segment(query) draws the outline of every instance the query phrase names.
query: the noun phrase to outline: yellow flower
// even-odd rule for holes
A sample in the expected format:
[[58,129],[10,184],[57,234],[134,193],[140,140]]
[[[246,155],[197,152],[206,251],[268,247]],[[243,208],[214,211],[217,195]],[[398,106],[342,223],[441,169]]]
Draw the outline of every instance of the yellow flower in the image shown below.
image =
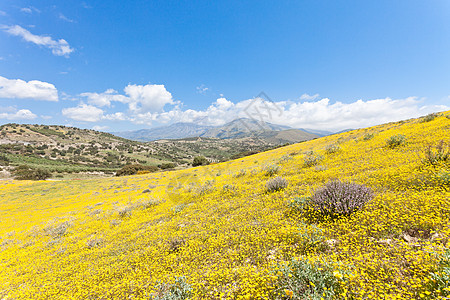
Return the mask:
[[292,298],[293,296],[293,291],[288,289],[285,289],[285,292],[288,297]]
[[343,275],[338,271],[334,271],[333,273],[333,277],[334,276],[339,279],[341,279],[339,280],[343,279]]

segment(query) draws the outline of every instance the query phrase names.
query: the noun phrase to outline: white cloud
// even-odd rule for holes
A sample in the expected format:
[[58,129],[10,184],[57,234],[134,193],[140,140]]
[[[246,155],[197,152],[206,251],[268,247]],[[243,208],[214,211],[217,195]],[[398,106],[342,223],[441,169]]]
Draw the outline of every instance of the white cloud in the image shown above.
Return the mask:
[[365,127],[421,116],[433,112],[449,110],[450,106],[440,105],[426,105],[415,97],[410,97],[403,99],[395,99],[387,98],[364,101],[360,100],[350,103],[332,102],[327,98],[312,102],[288,101],[268,102],[258,98],[245,100],[235,103],[223,98],[218,99],[204,110],[194,110],[190,109],[183,111],[176,107],[171,111],[156,113],[136,114],[131,120],[137,124],[151,124],[156,121],[161,123],[174,122],[194,122],[205,125],[220,125],[238,118],[244,117],[297,128],[308,128],[335,131]]
[[151,84],[143,85],[133,85],[129,84],[124,89],[125,95],[120,94],[113,89],[109,89],[102,93],[85,92],[80,94],[81,97],[85,97],[88,103],[100,107],[110,107],[112,102],[118,102],[128,104],[129,110],[134,114],[141,114],[157,112],[161,112],[166,104],[175,104],[172,97],[171,93],[167,91],[164,85]]
[[70,23],[74,23],[75,21],[67,17],[61,13],[59,13],[59,19],[63,20]]
[[32,12],[31,8],[27,7],[23,7],[25,8],[21,8],[20,11],[23,12],[31,14]]
[[202,85],[196,87],[197,93],[204,94],[210,89],[203,84],[200,84]]
[[118,94],[114,89],[109,89],[102,93],[92,93],[88,92],[80,94],[80,96],[85,97],[86,97],[88,102],[91,104],[101,107],[105,106],[109,107],[110,106],[112,101],[115,101],[124,103],[128,103],[130,101],[129,100],[126,96]]
[[76,107],[66,108],[61,111],[64,116],[77,121],[92,122],[97,122],[101,120],[103,116],[103,110],[93,106],[82,103],[80,105]]
[[128,120],[128,117],[122,112],[117,112],[115,113],[106,115],[102,118],[104,119],[112,121],[123,121]]
[[28,120],[35,119],[37,116],[29,110],[27,109],[22,109],[14,112],[10,112],[0,113],[0,119],[13,120]]
[[108,126],[103,126],[95,125],[97,126],[93,126],[92,129],[98,131],[103,131],[109,128]]
[[300,96],[300,100],[307,100],[305,101],[313,100],[317,99],[319,96],[319,94],[310,95],[306,93],[305,93]]
[[6,98],[29,99],[51,101],[58,101],[58,92],[54,85],[49,83],[36,80],[26,81],[19,79],[8,79],[4,77],[0,76],[0,98]]
[[128,103],[130,110],[136,113],[144,113],[148,112],[161,111],[166,104],[174,104],[171,93],[167,91],[164,85],[149,84],[147,85],[128,85],[124,90],[128,97],[129,98]]
[[0,16],[5,16],[8,14],[5,12],[0,10]]
[[64,39],[54,40],[51,37],[43,35],[37,35],[33,34],[24,28],[18,25],[12,26],[3,26],[2,29],[9,34],[14,36],[18,36],[22,37],[25,41],[33,43],[37,45],[46,47],[52,50],[53,55],[62,56],[68,57],[74,50]]

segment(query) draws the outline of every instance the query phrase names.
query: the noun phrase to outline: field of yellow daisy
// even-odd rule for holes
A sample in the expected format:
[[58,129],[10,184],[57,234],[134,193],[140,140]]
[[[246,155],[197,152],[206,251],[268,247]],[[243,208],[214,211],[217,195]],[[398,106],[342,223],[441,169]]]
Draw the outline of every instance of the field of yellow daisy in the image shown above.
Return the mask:
[[[450,292],[450,111],[439,114],[347,132],[289,146],[227,162],[189,169],[116,178],[57,181],[0,181],[0,299],[440,299],[448,299]],[[347,214],[327,215],[311,204],[311,197],[324,186],[336,181],[370,189],[372,198]]]

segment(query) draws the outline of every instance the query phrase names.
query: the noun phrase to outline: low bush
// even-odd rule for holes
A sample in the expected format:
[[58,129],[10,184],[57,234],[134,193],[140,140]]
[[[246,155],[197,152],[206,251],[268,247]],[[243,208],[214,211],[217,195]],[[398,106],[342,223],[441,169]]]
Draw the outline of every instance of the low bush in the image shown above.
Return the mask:
[[300,239],[298,245],[300,248],[301,253],[306,254],[312,252],[323,250],[325,249],[325,238],[323,230],[319,227],[317,225],[313,224],[300,223],[298,230],[298,236]]
[[208,165],[209,163],[209,161],[203,156],[197,156],[193,159],[192,166],[196,167],[194,166]]
[[176,167],[176,164],[174,163],[164,163],[157,166],[159,167],[159,168],[163,170],[167,169],[171,169]]
[[44,180],[51,177],[53,175],[47,170],[38,168],[34,168],[26,165],[23,165],[16,167],[13,172],[15,179],[20,180]]
[[445,253],[442,256],[437,266],[437,270],[430,275],[431,279],[428,283],[426,287],[427,291],[426,294],[428,294],[430,299],[449,299],[450,295],[450,249],[447,249]]
[[329,216],[333,217],[340,216],[347,216],[364,207],[364,205],[374,197],[374,194],[370,188],[364,185],[353,183],[349,183],[337,180],[331,181],[315,191],[309,202],[313,210],[324,216]]
[[429,114],[421,118],[421,122],[429,122],[433,120],[440,115],[437,113],[432,113],[430,114]]
[[404,145],[406,142],[406,138],[404,135],[400,134],[392,136],[386,140],[386,143],[387,147],[391,148],[395,148],[399,146]]
[[158,167],[154,166],[146,166],[138,164],[133,164],[131,165],[126,165],[116,172],[116,176],[122,176],[133,175],[138,174],[139,171],[143,171],[154,172],[158,170]]
[[308,208],[308,204],[311,198],[309,197],[296,197],[288,204],[289,208],[294,211],[301,212]]
[[170,283],[164,283],[160,282],[155,286],[156,292],[154,295],[150,296],[150,299],[155,300],[180,300],[189,299],[192,295],[192,288],[187,282],[185,276],[176,277],[174,283],[168,284]]
[[285,178],[278,176],[276,177],[271,179],[267,181],[266,186],[266,190],[269,192],[279,191],[286,188],[288,186],[288,182]]
[[441,140],[435,148],[434,150],[433,147],[429,146],[428,147],[425,152],[425,156],[424,161],[426,164],[435,165],[439,164],[439,163],[443,162],[445,163],[450,162],[450,148],[449,146],[445,144],[443,140]]
[[441,172],[436,175],[438,176],[436,176],[440,184],[444,186],[450,186],[450,171],[448,170],[446,171],[441,171]]
[[280,166],[276,165],[270,165],[272,166],[267,166],[263,169],[265,170],[265,175],[268,176],[272,176],[278,173],[281,168]]
[[320,262],[316,263],[312,263],[302,257],[299,259],[295,259],[284,265],[278,267],[274,272],[278,278],[275,283],[275,287],[270,298],[277,299],[338,299],[342,291],[341,282],[343,276],[339,270],[334,271],[332,267],[326,263]]
[[341,150],[340,146],[335,144],[330,144],[332,145],[328,145],[325,149],[325,152],[328,154],[332,154],[337,152]]
[[323,156],[320,155],[312,151],[311,151],[307,153],[304,159],[304,166],[307,167],[315,166],[315,165],[319,164],[320,161],[323,160]]

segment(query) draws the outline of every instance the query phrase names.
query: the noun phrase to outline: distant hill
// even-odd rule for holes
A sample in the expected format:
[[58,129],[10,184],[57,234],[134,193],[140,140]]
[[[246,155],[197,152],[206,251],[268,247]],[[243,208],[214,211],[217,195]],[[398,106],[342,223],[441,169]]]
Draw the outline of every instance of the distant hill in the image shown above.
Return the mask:
[[[238,139],[250,137],[270,138],[269,143],[279,143],[275,141],[291,142],[295,142],[307,140],[328,134],[330,133],[321,131],[317,133],[308,130],[296,129],[292,129],[289,127],[251,119],[241,118],[232,121],[221,126],[205,126],[192,123],[177,123],[167,126],[150,129],[143,129],[134,131],[116,132],[112,134],[125,138],[138,141],[152,141],[164,139],[181,139],[193,137],[201,137],[225,139]],[[276,133],[285,130],[290,130],[289,132],[282,134],[275,138],[278,134]]]
[[321,130],[306,128],[297,128],[300,130],[313,134],[317,135],[321,137],[331,135],[336,133],[334,132],[329,131]]
[[200,136],[225,139],[236,138],[241,138],[245,137],[256,136],[262,133],[268,132],[279,131],[290,128],[286,126],[277,125],[266,122],[250,119],[244,118],[240,118],[232,121],[224,125],[210,129]]
[[214,127],[210,126],[204,126],[193,123],[184,123],[180,122],[168,126],[160,127],[152,129],[143,129],[134,131],[114,132],[111,134],[125,138],[138,141],[152,141],[162,139],[176,139],[192,137],[197,137],[203,135],[207,131]]
[[315,134],[309,133],[305,131],[297,129],[286,129],[288,130],[276,131],[270,131],[264,132],[259,134],[258,137],[265,140],[266,142],[276,144],[295,143],[303,141],[311,140],[312,139],[319,138],[320,136]]

